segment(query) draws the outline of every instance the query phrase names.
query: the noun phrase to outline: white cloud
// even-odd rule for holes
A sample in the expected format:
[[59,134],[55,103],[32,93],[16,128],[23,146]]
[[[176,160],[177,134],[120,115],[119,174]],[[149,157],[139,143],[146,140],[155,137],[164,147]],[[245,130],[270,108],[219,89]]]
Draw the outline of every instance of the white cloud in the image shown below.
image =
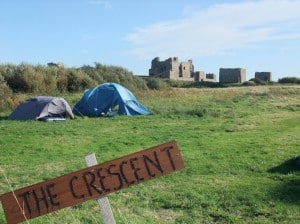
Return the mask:
[[221,54],[253,44],[269,40],[288,39],[300,39],[300,0],[262,0],[256,1],[245,1],[238,3],[217,4],[203,10],[193,12],[191,6],[183,9],[184,18],[176,21],[165,21],[136,29],[135,31],[127,35],[127,39],[133,46],[132,53],[141,58],[150,59],[154,56],[166,57],[175,56],[190,58],[201,56],[216,55]]

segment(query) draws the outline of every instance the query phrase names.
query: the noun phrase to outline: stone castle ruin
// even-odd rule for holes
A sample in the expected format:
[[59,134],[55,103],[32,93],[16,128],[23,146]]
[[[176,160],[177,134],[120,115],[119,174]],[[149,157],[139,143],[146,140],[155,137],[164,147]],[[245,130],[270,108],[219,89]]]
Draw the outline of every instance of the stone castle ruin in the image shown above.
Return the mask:
[[176,80],[189,81],[201,81],[216,82],[216,78],[214,74],[205,74],[205,72],[201,71],[194,71],[194,66],[191,59],[186,62],[179,61],[177,57],[169,58],[168,59],[164,61],[160,61],[160,57],[157,57],[152,60],[151,64],[151,68],[149,70],[149,76],[152,77],[156,77]]
[[255,79],[258,79],[263,81],[268,82],[272,81],[272,73],[270,72],[255,72]]
[[220,68],[219,73],[219,82],[223,84],[236,83],[242,83],[246,81],[246,69],[240,68]]
[[[179,61],[177,57],[171,57],[161,62],[159,57],[157,57],[152,60],[151,64],[151,68],[149,70],[149,77],[155,77],[176,80],[188,81],[203,82],[216,82],[216,75],[212,73],[206,73],[203,71],[194,71],[194,66],[191,60],[185,61]],[[246,81],[246,69],[242,68],[219,68],[219,83],[223,84],[227,84],[242,83]],[[272,76],[271,72],[255,72],[255,78],[264,81],[268,82],[272,81]]]

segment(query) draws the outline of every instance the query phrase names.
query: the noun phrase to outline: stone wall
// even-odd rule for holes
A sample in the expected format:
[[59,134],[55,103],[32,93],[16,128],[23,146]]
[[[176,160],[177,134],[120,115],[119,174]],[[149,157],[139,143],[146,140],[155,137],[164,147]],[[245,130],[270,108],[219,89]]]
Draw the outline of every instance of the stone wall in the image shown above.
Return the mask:
[[149,76],[151,77],[155,77],[171,79],[175,80],[192,81],[205,81],[216,82],[216,78],[214,74],[205,74],[205,72],[201,71],[194,71],[194,66],[192,62],[192,60],[184,61],[186,62],[180,61],[179,61],[177,57],[169,58],[168,59],[164,61],[160,61],[160,57],[157,57],[152,60],[151,64],[151,68],[149,70]]
[[152,60],[151,64],[151,68],[149,70],[149,76],[152,77],[156,77],[172,79],[177,80],[194,81],[194,67],[191,60],[189,60],[186,62],[180,62],[177,57],[169,58],[168,59],[164,61],[160,61],[159,57],[157,57]]
[[216,82],[216,78],[215,74],[211,73],[206,74],[204,71],[196,71],[194,74],[194,79],[195,81],[206,82]]
[[268,82],[272,81],[272,76],[271,72],[255,72],[255,79],[257,79]]
[[220,68],[219,73],[219,82],[223,84],[230,83],[242,83],[246,81],[246,69],[240,68]]

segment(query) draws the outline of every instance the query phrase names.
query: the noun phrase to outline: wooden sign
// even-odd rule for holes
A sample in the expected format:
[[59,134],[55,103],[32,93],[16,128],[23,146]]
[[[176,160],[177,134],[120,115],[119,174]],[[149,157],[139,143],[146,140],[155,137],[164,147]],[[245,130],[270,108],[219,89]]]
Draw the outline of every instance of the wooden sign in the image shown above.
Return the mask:
[[8,224],[16,223],[49,213],[60,209],[78,204],[88,200],[98,198],[118,190],[176,171],[184,168],[184,164],[175,140],[167,143],[131,154],[117,159],[93,166],[68,174],[13,191],[1,195],[0,198]]

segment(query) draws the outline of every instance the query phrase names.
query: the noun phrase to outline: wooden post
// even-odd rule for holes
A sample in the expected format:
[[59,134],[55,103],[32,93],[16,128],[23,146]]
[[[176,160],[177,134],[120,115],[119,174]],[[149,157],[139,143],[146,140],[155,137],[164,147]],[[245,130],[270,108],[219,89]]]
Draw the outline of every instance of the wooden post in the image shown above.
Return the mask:
[[[106,197],[101,197],[97,199],[97,201],[100,207],[101,213],[103,218],[104,224],[116,224],[116,223],[114,219],[112,211],[110,205],[108,197],[104,196]],[[90,154],[85,157],[86,163],[87,166],[89,167],[94,165],[98,165],[97,160],[94,153],[92,154]]]

